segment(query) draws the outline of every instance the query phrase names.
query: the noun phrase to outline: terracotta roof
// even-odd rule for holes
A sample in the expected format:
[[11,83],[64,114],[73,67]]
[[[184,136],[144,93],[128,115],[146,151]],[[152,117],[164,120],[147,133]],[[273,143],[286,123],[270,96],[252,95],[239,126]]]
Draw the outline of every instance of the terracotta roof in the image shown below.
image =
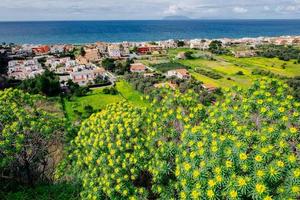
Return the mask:
[[178,73],[179,73],[184,76],[188,76],[189,74],[189,72],[185,69],[178,69],[174,70]]
[[202,84],[202,87],[210,91],[212,91],[218,88],[216,87],[212,84],[205,83],[207,84]]
[[99,67],[94,70],[93,71],[98,73],[102,73],[106,71],[105,70],[103,67]]
[[134,70],[132,71],[137,70],[145,70],[146,68],[146,66],[144,64],[140,63],[134,63],[136,64],[131,64],[130,70]]

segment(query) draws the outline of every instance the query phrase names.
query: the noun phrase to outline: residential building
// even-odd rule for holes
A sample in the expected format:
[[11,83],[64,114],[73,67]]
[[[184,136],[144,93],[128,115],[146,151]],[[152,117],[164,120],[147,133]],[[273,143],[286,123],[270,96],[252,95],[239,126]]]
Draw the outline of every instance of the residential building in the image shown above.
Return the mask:
[[81,86],[88,85],[86,84],[93,83],[95,78],[99,76],[105,76],[105,69],[103,68],[94,68],[96,69],[92,69],[88,70],[88,69],[76,72],[74,72],[70,73],[70,77],[73,82],[79,84]]
[[8,73],[7,71],[8,77],[13,78],[19,80],[23,80],[31,78],[33,78],[37,75],[41,74],[45,71],[44,70],[38,62],[37,60],[33,59],[29,60],[15,60],[9,61],[8,66]]
[[110,57],[115,58],[119,58],[121,57],[121,53],[120,46],[116,44],[111,44],[113,45],[108,46],[108,53]]
[[87,61],[88,62],[96,62],[100,60],[100,56],[99,52],[97,48],[85,48],[84,51],[85,49],[85,53],[84,57]]
[[196,49],[205,50],[209,49],[209,46],[211,42],[210,40],[206,40],[200,39],[202,40],[198,39],[194,39],[196,40],[191,40],[190,43],[190,48],[192,49]]
[[256,56],[256,52],[252,50],[247,50],[249,51],[235,51],[234,53],[235,57],[239,58],[252,57]]
[[177,56],[175,57],[178,59],[186,59],[186,57],[185,52],[179,52]]
[[37,55],[41,55],[46,54],[50,52],[50,47],[46,45],[42,45],[44,46],[40,46],[32,48],[32,52]]
[[134,73],[140,73],[145,72],[147,68],[144,64],[140,63],[133,63],[135,64],[131,64],[130,69],[131,72]]
[[96,46],[97,48],[101,55],[102,54],[106,54],[107,53],[108,45],[107,43],[103,42],[96,42]]
[[139,47],[137,48],[137,52],[140,54],[146,54],[151,53],[155,51],[160,52],[162,51],[162,47],[153,45],[147,45],[149,46],[145,46]]
[[65,46],[63,45],[54,45],[50,47],[50,52],[53,54],[60,53],[64,53],[65,49]]
[[216,90],[218,88],[211,84],[202,84],[202,87],[208,91],[208,92],[212,92]]
[[166,74],[166,77],[176,77],[180,79],[189,79],[191,77],[189,73],[186,69],[177,69],[173,70],[169,70]]

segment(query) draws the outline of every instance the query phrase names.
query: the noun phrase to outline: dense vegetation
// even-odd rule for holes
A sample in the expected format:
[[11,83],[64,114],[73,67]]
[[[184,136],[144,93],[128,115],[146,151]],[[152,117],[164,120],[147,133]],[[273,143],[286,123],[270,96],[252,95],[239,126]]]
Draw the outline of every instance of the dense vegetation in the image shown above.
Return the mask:
[[197,95],[192,91],[182,94],[177,91],[173,92],[164,89],[164,94],[154,100],[150,108],[139,109],[125,103],[113,104],[84,122],[78,135],[71,143],[68,160],[62,164],[56,177],[71,177],[82,182],[83,188],[81,195],[83,199],[102,199],[106,198],[115,199],[187,199],[296,199],[299,195],[300,189],[299,146],[299,122],[300,103],[295,101],[293,97],[288,95],[289,91],[288,85],[274,80],[266,79],[256,82],[249,90],[245,91],[239,89],[227,90],[224,99],[207,109],[197,101]]
[[130,65],[133,61],[129,59],[128,58],[125,62],[121,62],[114,60],[116,59],[109,58],[107,58],[102,61],[102,66],[107,70],[116,73],[118,75],[123,75],[127,72],[129,72],[130,66]]
[[0,91],[0,179],[2,191],[7,190],[15,189],[15,184],[34,186],[38,182],[48,182],[52,180],[53,176],[53,172],[58,158],[53,157],[55,152],[59,149],[64,138],[64,134],[66,131],[66,124],[63,117],[56,113],[55,108],[51,107],[51,113],[49,110],[47,103],[43,97],[39,96],[34,96],[16,89],[8,89],[4,91]]
[[211,71],[206,70],[198,67],[199,68],[195,68],[195,72],[196,72],[198,73],[214,79],[220,79],[224,77],[222,76],[218,73]]
[[271,71],[260,69],[254,69],[252,72],[253,75],[260,75],[269,77],[274,78],[279,78],[284,79],[282,78],[287,78],[287,77],[277,74],[271,72]]
[[263,57],[272,58],[276,57],[280,59],[281,60],[288,61],[292,59],[297,59],[299,64],[300,62],[300,49],[296,48],[292,46],[274,45],[264,45],[266,46],[262,46],[259,48],[258,55]]
[[151,67],[153,67],[160,71],[164,73],[170,70],[179,69],[186,69],[190,68],[180,63],[174,62],[167,62],[169,63],[164,63],[156,64]]
[[219,55],[224,54],[228,54],[229,52],[229,50],[224,47],[223,46],[222,42],[218,40],[215,40],[211,42],[209,46],[209,51],[214,54]]
[[61,91],[60,86],[59,80],[57,76],[54,73],[47,70],[41,75],[39,75],[34,78],[25,80],[20,84],[19,88],[33,94],[42,94],[48,96],[55,96],[59,95]]

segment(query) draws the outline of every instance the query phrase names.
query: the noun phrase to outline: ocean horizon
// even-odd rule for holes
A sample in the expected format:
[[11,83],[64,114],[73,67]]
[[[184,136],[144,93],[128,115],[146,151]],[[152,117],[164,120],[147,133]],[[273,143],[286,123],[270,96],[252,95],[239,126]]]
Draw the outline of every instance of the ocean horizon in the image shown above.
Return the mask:
[[232,19],[228,20],[218,20],[210,19],[200,20],[193,19],[189,20],[111,20],[99,21],[95,20],[77,21],[38,21],[0,22],[0,42],[24,44],[78,44],[91,43],[99,41],[109,42],[136,41],[155,41],[171,39],[186,39],[205,38],[209,39],[226,38],[256,37],[263,36],[267,37],[289,35],[300,35],[300,19],[281,19],[265,20],[259,19],[253,20],[249,19],[243,20],[236,20]]

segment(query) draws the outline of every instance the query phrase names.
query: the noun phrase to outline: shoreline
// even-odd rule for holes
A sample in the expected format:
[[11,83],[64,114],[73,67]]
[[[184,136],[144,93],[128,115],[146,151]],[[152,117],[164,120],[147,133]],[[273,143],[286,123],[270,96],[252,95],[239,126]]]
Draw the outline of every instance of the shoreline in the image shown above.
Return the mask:
[[272,40],[273,39],[279,39],[300,38],[300,33],[299,35],[295,34],[297,35],[289,35],[269,36],[247,37],[233,37],[213,38],[198,38],[172,39],[173,38],[162,40],[156,40],[136,41],[122,41],[114,42],[106,41],[100,40],[102,41],[96,41],[80,43],[81,42],[73,43],[22,43],[6,42],[4,41],[0,43],[2,43],[11,44],[24,46],[27,45],[33,46],[46,45],[52,46],[55,45],[72,45],[77,46],[92,45],[98,43],[98,42],[110,44],[121,44],[125,43],[136,44],[141,44],[154,42],[156,43],[172,41],[187,41],[206,40],[212,40],[210,41],[216,40],[220,41],[225,40],[233,40],[231,41],[238,40],[251,40],[268,39]]

